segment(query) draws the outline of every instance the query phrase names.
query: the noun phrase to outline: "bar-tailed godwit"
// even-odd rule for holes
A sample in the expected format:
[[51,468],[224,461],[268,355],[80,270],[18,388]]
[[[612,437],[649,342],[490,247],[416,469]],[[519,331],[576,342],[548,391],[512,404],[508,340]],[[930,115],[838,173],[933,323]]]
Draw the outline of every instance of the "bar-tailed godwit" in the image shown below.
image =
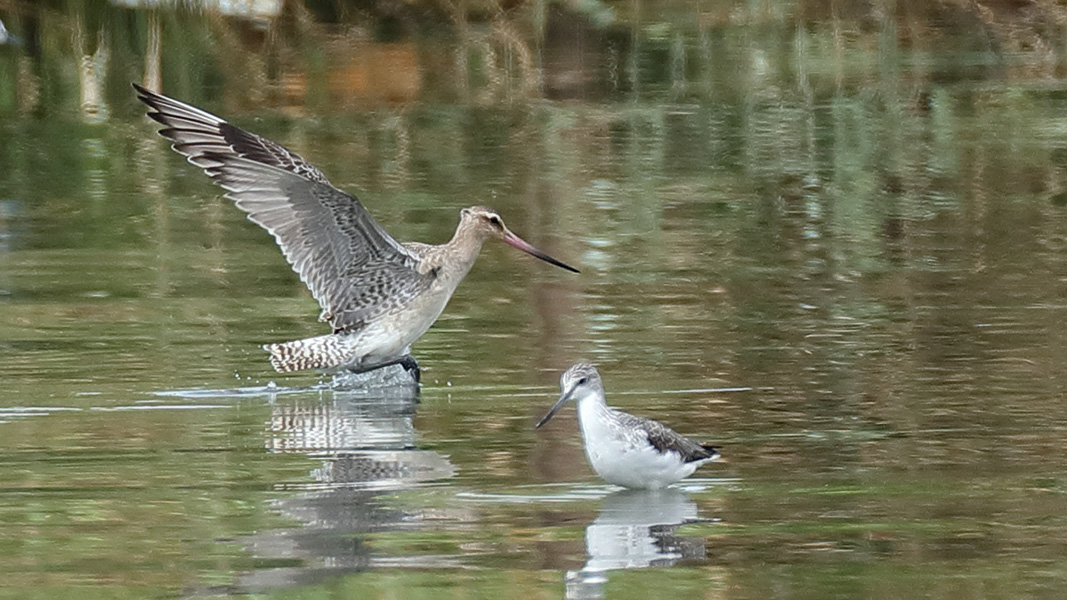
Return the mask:
[[264,345],[276,370],[283,372],[313,368],[331,372],[363,372],[400,363],[418,378],[418,365],[410,355],[410,347],[437,320],[458,285],[474,263],[484,242],[494,237],[544,261],[573,272],[579,271],[528,244],[509,230],[495,211],[478,206],[461,209],[459,223],[451,240],[445,244],[400,243],[389,235],[354,196],[335,188],[319,170],[283,146],[232,125],[215,115],[133,84],[141,100],[150,107],[149,116],[166,127],[159,132],[174,142],[173,148],[203,170],[250,219],[273,235],[281,250],[322,308],[321,320],[327,321],[334,330],[328,334],[294,341]]

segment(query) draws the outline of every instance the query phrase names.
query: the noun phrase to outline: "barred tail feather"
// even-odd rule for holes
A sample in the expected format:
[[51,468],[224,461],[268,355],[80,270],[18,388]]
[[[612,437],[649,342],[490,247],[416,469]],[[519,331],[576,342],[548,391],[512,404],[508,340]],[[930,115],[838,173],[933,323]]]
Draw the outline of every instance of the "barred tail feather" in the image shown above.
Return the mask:
[[286,372],[309,369],[329,369],[339,367],[349,359],[350,349],[344,342],[343,335],[333,334],[314,337],[282,343],[266,344],[261,347],[270,354],[270,361],[273,367],[279,372]]

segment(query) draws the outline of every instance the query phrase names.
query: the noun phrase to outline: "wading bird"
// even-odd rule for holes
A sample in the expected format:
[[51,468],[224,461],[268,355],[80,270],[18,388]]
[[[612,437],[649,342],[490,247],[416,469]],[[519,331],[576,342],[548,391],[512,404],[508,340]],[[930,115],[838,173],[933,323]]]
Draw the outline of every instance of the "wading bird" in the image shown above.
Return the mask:
[[542,427],[570,400],[576,401],[584,450],[591,465],[598,475],[608,483],[630,488],[659,489],[688,477],[702,464],[718,460],[720,455],[716,447],[699,443],[680,434],[656,421],[632,415],[607,406],[602,380],[596,368],[588,363],[578,363],[569,368],[560,378],[562,394],[550,411],[537,423],[536,428]]
[[458,226],[450,242],[438,245],[396,242],[373,218],[356,197],[334,187],[321,172],[298,155],[277,143],[236,127],[207,112],[134,84],[139,99],[150,107],[149,117],[165,126],[159,133],[174,142],[172,148],[202,169],[251,220],[272,234],[284,255],[323,309],[320,318],[331,325],[333,333],[294,341],[263,345],[276,371],[283,372],[314,368],[330,372],[363,372],[400,363],[418,379],[418,365],[410,355],[410,346],[437,320],[458,285],[474,263],[485,240],[494,237],[544,261],[573,272],[578,270],[540,251],[509,231],[496,211],[477,206],[462,209]]

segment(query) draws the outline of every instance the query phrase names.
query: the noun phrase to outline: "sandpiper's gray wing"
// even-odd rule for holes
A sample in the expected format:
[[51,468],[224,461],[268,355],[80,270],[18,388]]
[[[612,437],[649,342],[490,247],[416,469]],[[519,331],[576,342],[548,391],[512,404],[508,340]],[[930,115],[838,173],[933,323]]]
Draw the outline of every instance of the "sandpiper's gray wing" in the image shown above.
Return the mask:
[[680,455],[685,463],[699,460],[716,458],[718,454],[716,447],[701,444],[676,432],[663,424],[653,420],[617,411],[621,426],[627,430],[643,432],[650,444],[660,452],[674,451]]
[[152,109],[148,116],[166,127],[159,132],[174,142],[173,148],[207,173],[249,218],[272,234],[289,262],[323,308],[323,317],[336,330],[357,330],[376,317],[417,294],[432,281],[433,274],[419,274],[417,258],[394,239],[373,219],[356,197],[334,188],[322,173],[297,154],[276,143],[236,127],[211,114],[184,103],[134,85],[140,99]]

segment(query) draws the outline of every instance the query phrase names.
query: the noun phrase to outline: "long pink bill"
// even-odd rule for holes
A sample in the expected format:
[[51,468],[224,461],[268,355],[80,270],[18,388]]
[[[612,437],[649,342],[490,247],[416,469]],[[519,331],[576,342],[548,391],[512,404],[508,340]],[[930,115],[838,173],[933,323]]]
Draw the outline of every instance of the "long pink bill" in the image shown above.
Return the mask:
[[510,245],[537,258],[554,265],[574,273],[579,273],[579,270],[564,263],[556,259],[536,248],[509,231],[506,231],[502,240]]

